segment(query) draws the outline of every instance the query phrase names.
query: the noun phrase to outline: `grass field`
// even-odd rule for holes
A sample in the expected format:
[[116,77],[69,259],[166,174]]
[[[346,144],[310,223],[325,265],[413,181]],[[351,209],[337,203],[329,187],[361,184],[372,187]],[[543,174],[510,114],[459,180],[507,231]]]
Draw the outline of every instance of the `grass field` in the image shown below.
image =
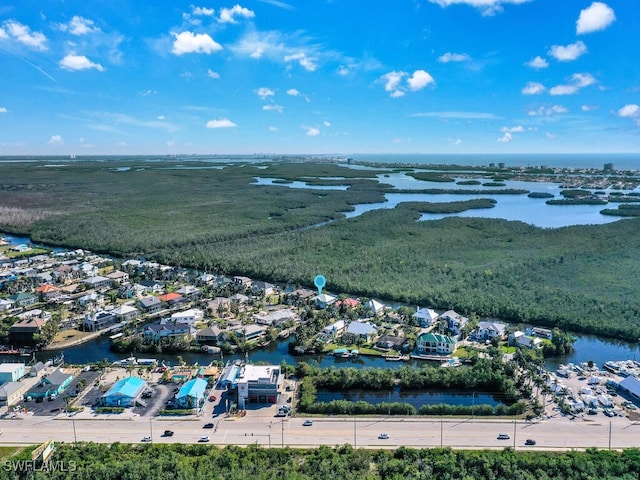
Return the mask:
[[[105,252],[125,257],[144,255],[167,263],[227,274],[244,274],[257,278],[312,287],[314,275],[324,273],[329,290],[458,311],[637,340],[640,336],[640,287],[636,279],[640,264],[640,220],[630,219],[605,225],[542,229],[521,223],[501,220],[454,217],[438,221],[416,222],[422,211],[459,211],[471,208],[491,208],[490,199],[442,204],[405,203],[393,209],[373,211],[348,220],[342,215],[357,203],[381,202],[390,187],[374,179],[381,171],[347,169],[331,163],[268,162],[263,164],[234,164],[218,170],[209,163],[189,162],[190,170],[179,167],[186,162],[163,158],[152,162],[136,159],[127,161],[77,162],[61,167],[45,167],[45,162],[0,164],[0,230],[28,234],[35,241]],[[349,185],[349,189],[303,189],[255,185],[256,176],[306,182],[311,185]]]

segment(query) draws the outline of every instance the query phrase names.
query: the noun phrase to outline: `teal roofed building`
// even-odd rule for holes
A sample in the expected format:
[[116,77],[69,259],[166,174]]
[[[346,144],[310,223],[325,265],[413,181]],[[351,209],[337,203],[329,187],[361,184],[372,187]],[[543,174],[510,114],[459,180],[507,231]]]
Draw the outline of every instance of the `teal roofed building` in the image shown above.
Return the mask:
[[100,397],[100,406],[121,407],[130,407],[135,405],[139,400],[142,394],[148,387],[147,382],[140,378],[132,376],[118,381],[104,394]]
[[204,399],[204,393],[207,387],[207,381],[200,378],[195,378],[185,383],[180,389],[176,397],[177,403],[181,408],[189,409],[190,408],[197,408]]
[[457,344],[454,338],[436,333],[424,333],[417,338],[416,351],[419,355],[428,355],[432,354],[441,355],[447,355],[452,353],[456,350]]

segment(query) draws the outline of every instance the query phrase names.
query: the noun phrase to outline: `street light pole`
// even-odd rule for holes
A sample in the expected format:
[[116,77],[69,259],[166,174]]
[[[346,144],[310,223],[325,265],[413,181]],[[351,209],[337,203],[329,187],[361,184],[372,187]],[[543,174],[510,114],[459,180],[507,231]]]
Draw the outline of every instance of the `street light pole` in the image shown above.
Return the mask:
[[150,427],[150,434],[151,442],[153,442],[153,436],[152,423],[152,419],[151,417],[149,421]]
[[282,420],[281,423],[281,446],[283,449],[284,445],[284,420]]
[[75,417],[72,417],[72,421],[74,437],[74,445],[77,445],[77,439],[75,423]]
[[513,443],[514,451],[516,448],[516,429],[517,423],[515,419],[514,421],[514,431],[513,435],[514,439]]

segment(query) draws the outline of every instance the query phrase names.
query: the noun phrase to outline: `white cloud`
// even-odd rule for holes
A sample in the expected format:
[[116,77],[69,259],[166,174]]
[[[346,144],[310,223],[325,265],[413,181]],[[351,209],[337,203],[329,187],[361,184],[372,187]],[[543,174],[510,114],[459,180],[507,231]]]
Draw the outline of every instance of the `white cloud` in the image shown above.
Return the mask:
[[237,23],[236,17],[239,17],[246,18],[246,19],[255,17],[255,13],[252,11],[237,4],[230,9],[228,8],[221,8],[220,15],[218,21],[221,23]]
[[337,74],[341,76],[345,76],[349,74],[350,72],[349,68],[345,66],[341,65],[338,69],[337,72]]
[[328,128],[329,127],[331,127],[331,123],[328,121],[323,121],[323,125]]
[[596,105],[582,105],[581,108],[581,110],[586,112],[590,111],[594,111],[598,109],[598,106]]
[[279,105],[275,104],[270,104],[262,106],[264,107],[261,108],[266,111],[275,111],[279,113],[282,113],[283,111],[283,107]]
[[14,20],[5,20],[0,29],[0,38],[7,39],[12,39],[26,46],[37,50],[44,51],[48,49],[46,44],[47,40],[44,34],[40,32],[31,32],[29,27]]
[[256,90],[256,94],[263,100],[266,100],[267,98],[275,95],[275,91],[267,87],[261,87]]
[[508,143],[510,142],[512,138],[512,134],[509,132],[504,132],[503,136],[498,138],[497,141],[503,143]]
[[502,127],[501,130],[503,132],[516,133],[520,133],[525,131],[524,127],[523,127],[520,125],[513,127]]
[[105,69],[99,64],[93,62],[86,57],[82,55],[68,54],[64,58],[60,60],[59,65],[61,68],[72,71],[78,71],[91,69],[95,69],[101,72]]
[[381,78],[385,81],[385,91],[390,92],[392,97],[399,97],[405,94],[400,90],[400,84],[403,78],[407,75],[406,72],[398,71],[393,71],[383,75]]
[[269,125],[268,130],[272,132],[278,131],[278,128],[274,126],[270,126]]
[[192,14],[196,16],[213,16],[215,12],[214,8],[198,7],[192,5]]
[[559,61],[571,61],[575,60],[579,57],[587,52],[587,47],[582,41],[578,41],[578,42],[571,44],[565,46],[557,45],[552,46],[548,53],[552,57]]
[[258,0],[258,1],[272,5],[286,10],[294,10],[293,6],[287,3],[277,0]]
[[503,11],[503,5],[510,4],[519,4],[526,3],[531,0],[428,0],[432,3],[435,3],[444,8],[451,5],[462,4],[471,6],[479,9],[483,16],[491,16]]
[[318,128],[314,127],[302,127],[307,129],[306,135],[312,137],[320,135],[320,131]]
[[540,106],[538,109],[529,111],[528,114],[530,116],[550,116],[556,114],[561,114],[569,112],[566,108],[560,105],[554,105],[552,106]]
[[214,129],[223,128],[227,128],[236,127],[237,125],[233,122],[226,118],[219,118],[221,119],[213,120],[209,120],[206,124],[206,128]]
[[294,96],[299,96],[300,94],[300,92],[296,89],[292,88],[286,91],[287,95]]
[[8,109],[5,107],[0,107],[0,113],[8,113]]
[[442,63],[455,62],[461,62],[470,60],[470,56],[465,53],[455,53],[447,52],[439,57],[437,60]]
[[531,68],[538,69],[543,69],[548,67],[549,65],[547,61],[543,58],[539,56],[537,56],[525,64]]
[[63,139],[61,135],[52,135],[47,143],[51,145],[60,145],[64,143]]
[[416,70],[412,75],[407,81],[410,91],[416,91],[421,90],[431,83],[435,83],[433,77],[427,72],[423,70]]
[[556,138],[556,134],[550,133],[551,132],[546,132],[545,135],[547,138],[552,139]]
[[528,82],[526,86],[522,89],[521,93],[524,95],[536,95],[542,93],[546,90],[544,86],[540,83],[536,82]]
[[640,106],[636,104],[627,104],[618,110],[617,114],[621,117],[630,118],[634,118],[640,116]]
[[614,22],[616,18],[613,9],[606,4],[601,2],[593,2],[590,7],[582,10],[576,23],[576,34],[583,34],[606,29],[610,24]]
[[316,59],[314,58],[307,57],[305,53],[299,52],[291,55],[285,55],[284,58],[285,63],[293,61],[297,61],[305,70],[313,72],[317,69]]
[[595,84],[596,80],[591,74],[585,73],[575,73],[570,78],[570,83],[566,84],[563,84],[552,87],[548,92],[552,95],[569,95],[577,93],[580,89]]
[[158,115],[157,117],[157,121],[158,120],[162,121],[165,120],[165,116],[163,115]]
[[447,140],[450,145],[457,146],[461,145],[463,143],[462,139],[458,138],[452,139],[454,138],[451,138]]
[[58,27],[61,31],[67,31],[73,35],[80,36],[96,32],[100,32],[100,28],[96,26],[94,21],[75,15],[67,24],[59,24]]
[[153,94],[157,94],[158,93],[154,90],[149,89],[141,92],[140,93],[141,96],[148,96]]
[[211,70],[212,69],[208,69],[207,74],[207,75],[209,78],[218,79],[220,78],[220,74],[216,72]]
[[175,141],[167,141],[166,144],[167,147],[171,147],[175,146]]
[[181,55],[187,53],[199,53],[210,54],[217,51],[222,50],[222,46],[207,34],[194,34],[191,30],[178,33],[172,32],[171,33],[175,40],[174,40],[171,52],[176,55]]

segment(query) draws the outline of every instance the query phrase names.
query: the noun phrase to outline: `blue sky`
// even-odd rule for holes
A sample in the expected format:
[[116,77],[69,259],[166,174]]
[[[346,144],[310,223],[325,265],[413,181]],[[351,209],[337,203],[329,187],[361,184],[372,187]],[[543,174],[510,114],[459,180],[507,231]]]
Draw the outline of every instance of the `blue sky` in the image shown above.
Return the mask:
[[583,1],[579,0],[371,0],[270,0],[201,2],[113,0],[7,0],[0,9],[0,154],[53,154],[58,155],[228,153],[523,153],[640,152],[640,3],[636,0]]

